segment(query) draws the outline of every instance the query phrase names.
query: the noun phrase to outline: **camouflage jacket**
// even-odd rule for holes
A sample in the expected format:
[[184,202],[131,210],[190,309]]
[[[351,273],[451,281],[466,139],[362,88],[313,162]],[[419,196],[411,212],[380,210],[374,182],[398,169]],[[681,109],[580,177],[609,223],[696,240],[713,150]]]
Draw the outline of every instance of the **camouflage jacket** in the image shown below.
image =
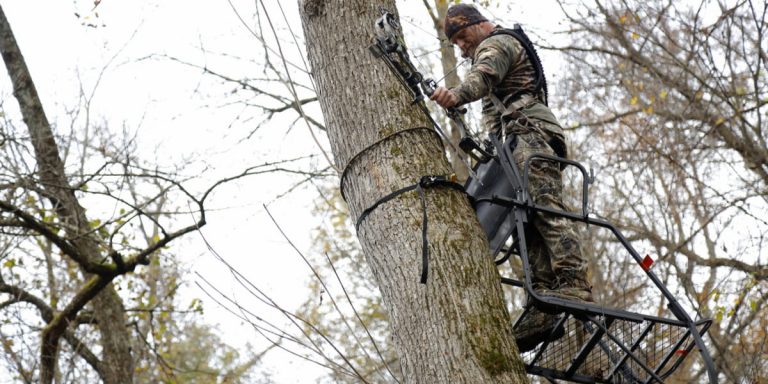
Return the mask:
[[459,97],[459,104],[465,104],[482,98],[482,124],[487,132],[497,132],[502,124],[499,112],[489,97],[491,91],[508,107],[519,98],[522,93],[526,93],[534,97],[532,102],[523,107],[521,111],[530,119],[534,119],[540,126],[551,134],[563,136],[563,130],[549,108],[540,101],[543,97],[543,90],[539,95],[535,95],[535,69],[523,47],[517,39],[509,35],[499,34],[487,38],[479,44],[472,59],[472,66],[466,75],[463,83],[451,90]]

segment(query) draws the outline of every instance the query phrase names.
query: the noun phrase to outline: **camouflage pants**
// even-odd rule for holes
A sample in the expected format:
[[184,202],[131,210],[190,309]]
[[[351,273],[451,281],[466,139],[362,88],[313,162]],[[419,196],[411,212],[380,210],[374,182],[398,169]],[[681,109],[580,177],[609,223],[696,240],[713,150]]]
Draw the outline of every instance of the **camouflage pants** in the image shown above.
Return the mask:
[[[578,236],[574,227],[574,222],[566,218],[537,211],[530,220],[530,224],[526,236],[526,244],[533,274],[532,279],[534,288],[557,289],[559,278],[575,277],[587,281],[587,264],[582,254]],[[533,159],[529,165],[528,190],[533,201],[537,205],[558,210],[568,210],[562,199],[563,189],[562,174],[560,163],[543,159]],[[517,135],[517,143],[512,155],[522,175],[525,160],[534,153],[555,155],[555,150],[547,143],[554,137],[545,128],[549,123],[533,119],[529,119],[535,126],[508,126],[505,133]],[[564,150],[566,145],[561,137],[556,138]]]

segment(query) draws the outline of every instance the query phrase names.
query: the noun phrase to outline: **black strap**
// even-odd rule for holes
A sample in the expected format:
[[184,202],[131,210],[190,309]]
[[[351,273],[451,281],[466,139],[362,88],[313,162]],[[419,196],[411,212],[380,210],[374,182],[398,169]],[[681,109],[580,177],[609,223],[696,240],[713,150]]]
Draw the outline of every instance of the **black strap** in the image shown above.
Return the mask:
[[543,90],[544,96],[542,102],[546,105],[548,105],[548,91],[546,79],[541,61],[533,44],[519,24],[515,24],[513,29],[505,28],[501,27],[494,30],[488,37],[498,35],[508,35],[513,37],[519,41],[523,47],[536,72],[535,89],[535,96],[539,98],[539,93]]
[[416,189],[419,194],[422,208],[422,266],[420,278],[420,284],[426,284],[428,271],[429,257],[429,253],[428,249],[429,245],[428,240],[428,220],[425,193],[421,182],[417,185]]
[[397,131],[382,138],[374,142],[361,150],[348,161],[342,173],[340,180],[340,189],[342,198],[347,201],[344,188],[344,181],[350,169],[352,169],[352,164],[362,157],[364,153],[376,146],[406,133],[410,133],[414,131],[426,131],[435,135],[438,141],[442,146],[443,138],[440,133],[434,129],[425,127],[416,127],[414,128],[409,128]]
[[422,216],[422,267],[420,281],[421,284],[426,284],[428,272],[429,257],[428,226],[428,221],[426,199],[424,189],[435,186],[442,186],[447,187],[464,192],[463,186],[455,182],[452,177],[444,176],[422,176],[418,182],[412,185],[397,190],[384,196],[378,200],[371,206],[364,210],[358,218],[355,225],[357,232],[361,224],[368,215],[380,205],[387,202],[404,193],[415,189],[418,192],[421,203],[423,215]]
[[358,218],[355,225],[356,231],[360,232],[359,231],[359,227],[364,219],[374,210],[380,205],[393,199],[401,194],[415,189],[419,184],[417,183],[397,190],[383,197],[378,200],[371,206],[365,209]]

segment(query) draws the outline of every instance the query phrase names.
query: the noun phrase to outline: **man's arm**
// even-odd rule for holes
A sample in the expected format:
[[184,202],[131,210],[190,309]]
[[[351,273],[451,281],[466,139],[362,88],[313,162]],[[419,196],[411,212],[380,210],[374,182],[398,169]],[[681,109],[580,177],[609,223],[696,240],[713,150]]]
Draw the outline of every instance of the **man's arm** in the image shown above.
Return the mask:
[[452,89],[440,87],[436,90],[431,99],[446,108],[464,104],[478,100],[489,94],[492,87],[500,82],[506,74],[516,54],[510,44],[505,44],[504,39],[509,37],[503,35],[490,37],[478,46],[473,65],[460,85]]

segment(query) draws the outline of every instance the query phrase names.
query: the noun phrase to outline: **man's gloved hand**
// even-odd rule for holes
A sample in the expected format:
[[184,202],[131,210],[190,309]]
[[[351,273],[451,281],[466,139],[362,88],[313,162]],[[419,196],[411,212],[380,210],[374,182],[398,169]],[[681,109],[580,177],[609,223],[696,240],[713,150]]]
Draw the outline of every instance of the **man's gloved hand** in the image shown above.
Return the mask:
[[458,97],[450,90],[441,86],[436,88],[430,99],[436,102],[444,108],[450,108],[456,106],[458,102]]

